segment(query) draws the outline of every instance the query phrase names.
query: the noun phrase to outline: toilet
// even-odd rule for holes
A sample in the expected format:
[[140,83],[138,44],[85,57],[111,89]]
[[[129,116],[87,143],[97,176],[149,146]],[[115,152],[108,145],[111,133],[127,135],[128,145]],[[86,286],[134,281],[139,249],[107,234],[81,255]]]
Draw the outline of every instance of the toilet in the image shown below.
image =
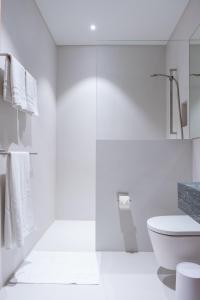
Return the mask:
[[175,270],[177,264],[185,261],[189,262],[200,263],[200,224],[193,220],[190,216],[184,215],[176,215],[174,216],[159,216],[148,219],[147,224],[149,234],[154,252],[157,260],[160,266],[167,269],[171,270]]

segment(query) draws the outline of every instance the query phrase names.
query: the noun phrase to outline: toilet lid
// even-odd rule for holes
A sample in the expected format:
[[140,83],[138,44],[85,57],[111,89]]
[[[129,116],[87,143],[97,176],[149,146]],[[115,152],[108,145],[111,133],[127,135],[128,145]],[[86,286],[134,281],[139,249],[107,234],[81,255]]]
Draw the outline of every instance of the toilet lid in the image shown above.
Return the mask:
[[200,237],[200,224],[198,223],[189,216],[185,215],[179,215],[181,216],[176,215],[178,216],[161,216],[155,217],[148,219],[147,223],[148,229],[161,234],[175,236],[195,236],[199,235]]

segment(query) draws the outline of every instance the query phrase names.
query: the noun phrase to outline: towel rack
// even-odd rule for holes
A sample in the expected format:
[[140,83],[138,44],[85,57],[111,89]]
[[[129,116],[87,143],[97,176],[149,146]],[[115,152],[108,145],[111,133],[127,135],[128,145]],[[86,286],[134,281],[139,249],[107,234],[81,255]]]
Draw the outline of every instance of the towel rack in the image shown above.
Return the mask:
[[[11,153],[4,150],[0,150],[0,155],[8,155]],[[29,152],[30,155],[36,155],[39,153],[35,152]],[[17,151],[16,150],[16,152],[17,152]]]
[[0,56],[4,56],[10,59],[11,61],[11,55],[8,53],[0,53]]

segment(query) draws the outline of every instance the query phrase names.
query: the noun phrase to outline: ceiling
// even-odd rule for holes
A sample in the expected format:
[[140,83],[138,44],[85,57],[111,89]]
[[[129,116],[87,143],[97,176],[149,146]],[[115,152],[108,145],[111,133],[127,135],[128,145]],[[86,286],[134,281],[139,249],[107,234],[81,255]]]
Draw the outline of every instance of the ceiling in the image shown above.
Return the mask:
[[[52,34],[57,45],[98,44],[125,44],[129,41],[139,41],[144,40],[149,41],[164,40],[168,40],[180,18],[189,0],[35,0],[42,15],[49,29]],[[91,24],[95,24],[97,28],[95,32],[91,32],[90,27]]]

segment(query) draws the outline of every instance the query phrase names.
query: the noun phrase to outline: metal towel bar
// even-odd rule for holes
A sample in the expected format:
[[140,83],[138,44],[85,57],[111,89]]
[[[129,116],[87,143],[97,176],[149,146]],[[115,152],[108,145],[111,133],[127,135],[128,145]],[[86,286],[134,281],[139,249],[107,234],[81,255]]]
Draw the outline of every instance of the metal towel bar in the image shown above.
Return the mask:
[[9,58],[11,61],[11,55],[8,53],[0,53],[0,56],[4,56]]
[[[4,150],[0,150],[0,155],[8,155],[11,153]],[[35,152],[29,152],[30,155],[36,155],[39,153]],[[17,152],[17,151],[16,150],[16,152]]]

